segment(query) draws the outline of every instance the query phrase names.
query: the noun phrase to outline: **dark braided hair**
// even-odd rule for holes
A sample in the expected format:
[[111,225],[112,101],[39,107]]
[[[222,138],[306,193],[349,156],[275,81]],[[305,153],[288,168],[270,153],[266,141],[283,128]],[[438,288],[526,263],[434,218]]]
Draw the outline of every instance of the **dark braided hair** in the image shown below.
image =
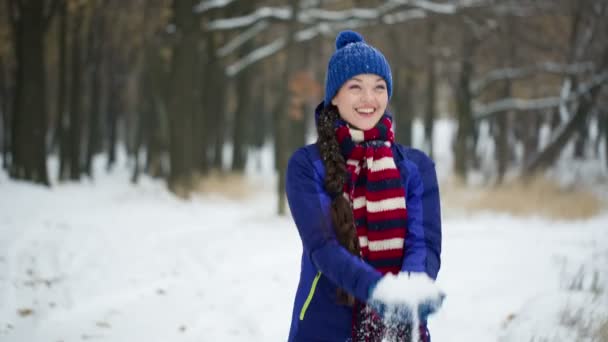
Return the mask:
[[[325,189],[332,196],[331,211],[331,215],[336,237],[341,245],[354,255],[360,256],[360,248],[355,226],[352,208],[350,200],[343,196],[343,188],[346,177],[346,163],[344,158],[341,153],[339,144],[336,137],[334,127],[339,115],[337,107],[331,105],[322,109],[317,120],[318,144],[325,169]],[[346,292],[342,289],[338,287],[337,294],[337,299],[338,303],[350,305],[354,305],[354,297]]]

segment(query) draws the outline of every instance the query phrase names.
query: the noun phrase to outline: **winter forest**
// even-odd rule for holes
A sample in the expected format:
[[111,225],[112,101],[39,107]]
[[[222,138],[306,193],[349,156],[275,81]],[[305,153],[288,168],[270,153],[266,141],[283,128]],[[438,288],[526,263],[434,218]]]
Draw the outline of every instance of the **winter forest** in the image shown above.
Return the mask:
[[396,142],[425,151],[435,162],[440,187],[443,228],[442,267],[437,280],[447,295],[443,308],[428,321],[433,341],[567,341],[608,342],[608,0],[0,0],[0,341],[286,341],[299,272],[302,246],[285,199],[286,166],[294,150],[316,140],[314,109],[323,98],[325,73],[338,31],[354,29],[385,54],[392,69],[394,89],[389,108],[394,117]]

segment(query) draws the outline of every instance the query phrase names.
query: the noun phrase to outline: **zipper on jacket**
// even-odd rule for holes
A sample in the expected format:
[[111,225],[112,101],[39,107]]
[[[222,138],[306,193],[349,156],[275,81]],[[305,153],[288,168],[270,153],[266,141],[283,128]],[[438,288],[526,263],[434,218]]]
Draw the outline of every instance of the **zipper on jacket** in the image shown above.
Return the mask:
[[311,301],[314,295],[315,290],[319,279],[321,275],[321,272],[318,272],[315,277],[312,283],[310,291],[304,304],[301,310],[299,318],[301,320],[303,320],[306,312]]

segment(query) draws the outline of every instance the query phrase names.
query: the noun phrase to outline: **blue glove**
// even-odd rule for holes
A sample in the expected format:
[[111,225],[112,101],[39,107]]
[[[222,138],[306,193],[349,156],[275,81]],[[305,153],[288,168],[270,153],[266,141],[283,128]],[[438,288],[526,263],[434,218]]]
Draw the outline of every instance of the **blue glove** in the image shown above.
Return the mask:
[[421,322],[426,322],[429,315],[435,313],[441,306],[445,297],[445,293],[440,293],[438,297],[430,298],[422,302],[418,306],[418,312],[419,318]]

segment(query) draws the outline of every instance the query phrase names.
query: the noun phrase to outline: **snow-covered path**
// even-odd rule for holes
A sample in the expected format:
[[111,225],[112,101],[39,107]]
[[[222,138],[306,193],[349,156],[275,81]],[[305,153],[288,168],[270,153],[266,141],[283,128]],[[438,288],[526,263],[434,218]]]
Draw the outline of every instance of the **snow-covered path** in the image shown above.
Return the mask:
[[[168,194],[162,183],[144,179],[138,187],[128,186],[128,175],[99,176],[94,184],[63,185],[50,190],[11,181],[0,175],[0,341],[12,342],[65,341],[284,341],[288,332],[293,296],[298,279],[300,242],[291,219],[274,217],[275,199],[271,191],[239,201],[213,196],[201,196],[183,202]],[[445,217],[443,265],[438,281],[448,295],[443,309],[430,322],[434,341],[525,341],[548,330],[560,333],[553,317],[572,299],[568,288],[579,270],[589,279],[595,270],[605,288],[608,260],[608,215],[577,223],[554,222],[538,219],[521,219],[493,214]],[[547,298],[556,303],[554,308],[541,305]],[[518,319],[527,315],[539,318],[540,322]],[[504,329],[508,319],[514,318],[510,325],[518,329]],[[605,292],[599,300],[606,300]]]

